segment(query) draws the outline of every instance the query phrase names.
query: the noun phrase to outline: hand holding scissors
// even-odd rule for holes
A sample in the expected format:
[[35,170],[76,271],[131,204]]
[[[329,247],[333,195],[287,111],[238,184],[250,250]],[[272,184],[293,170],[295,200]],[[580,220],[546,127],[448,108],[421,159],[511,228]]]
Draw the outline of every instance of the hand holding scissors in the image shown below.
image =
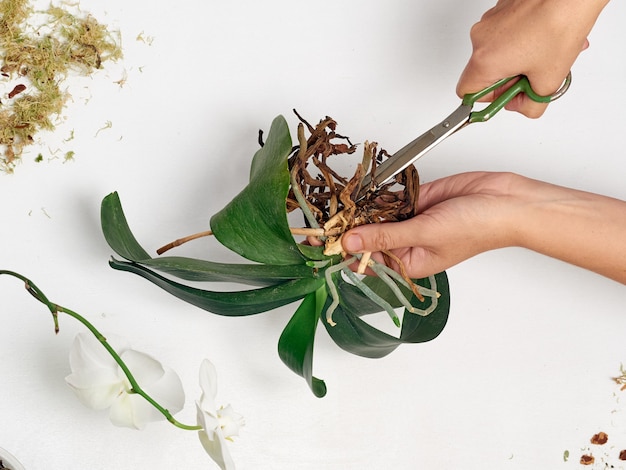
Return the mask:
[[[534,92],[526,76],[509,77],[502,79],[490,86],[478,92],[465,95],[460,106],[451,114],[438,124],[402,148],[381,164],[376,167],[373,178],[371,173],[364,178],[357,199],[364,197],[369,191],[374,190],[387,183],[394,177],[442,141],[460,129],[471,123],[487,121],[520,93],[524,93],[534,101],[544,103],[551,102],[559,98],[568,90],[571,83],[571,71],[559,89],[551,95],[541,96]],[[496,89],[517,78],[516,82],[491,103],[481,110],[473,112],[473,107],[476,102]]]

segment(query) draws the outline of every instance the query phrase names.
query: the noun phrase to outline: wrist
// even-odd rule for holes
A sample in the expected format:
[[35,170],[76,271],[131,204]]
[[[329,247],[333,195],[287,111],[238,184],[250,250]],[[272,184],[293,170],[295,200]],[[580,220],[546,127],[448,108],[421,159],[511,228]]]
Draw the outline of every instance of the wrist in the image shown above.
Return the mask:
[[626,202],[612,198],[520,177],[517,181],[514,198],[517,202],[508,221],[511,235],[509,246],[518,246],[588,269],[626,284],[626,249],[622,244],[623,236],[626,231]]
[[518,175],[516,174],[508,196],[514,201],[507,213],[509,240],[509,246],[516,246],[547,254],[553,255],[548,247],[552,241],[561,231],[561,227],[567,226],[567,220],[571,220],[575,213],[583,208],[583,202],[580,196],[584,193]]
[[544,183],[513,173],[493,173],[497,183],[495,191],[496,199],[500,203],[496,206],[498,210],[494,211],[491,218],[492,224],[491,231],[495,236],[495,248],[511,247],[515,246],[528,248],[528,242],[530,235],[528,228],[535,217],[535,205],[540,203],[537,196],[542,194],[542,190],[538,186]]

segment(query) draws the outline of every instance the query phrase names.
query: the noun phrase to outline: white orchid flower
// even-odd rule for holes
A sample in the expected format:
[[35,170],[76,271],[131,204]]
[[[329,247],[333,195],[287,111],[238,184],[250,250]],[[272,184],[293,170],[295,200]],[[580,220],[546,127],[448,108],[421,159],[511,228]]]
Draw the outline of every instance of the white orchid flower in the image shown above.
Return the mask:
[[234,412],[230,405],[217,409],[215,402],[217,390],[217,374],[214,366],[210,361],[205,359],[202,363],[200,369],[200,384],[202,391],[201,399],[196,402],[198,424],[203,428],[199,433],[200,440],[204,448],[211,458],[219,465],[222,470],[235,470],[234,462],[228,450],[226,441],[237,435],[240,428],[245,423],[242,416]]
[[[114,425],[142,429],[149,422],[166,418],[140,395],[132,393],[130,384],[122,369],[92,333],[79,333],[75,338],[70,354],[70,365],[72,373],[66,377],[66,381],[83,404],[90,408],[97,410],[110,409],[109,416]],[[127,366],[142,389],[172,414],[182,410],[184,402],[184,391],[179,377],[173,370],[163,366],[156,360],[147,354],[133,350],[125,339],[115,336],[107,336],[107,341],[118,354]]]

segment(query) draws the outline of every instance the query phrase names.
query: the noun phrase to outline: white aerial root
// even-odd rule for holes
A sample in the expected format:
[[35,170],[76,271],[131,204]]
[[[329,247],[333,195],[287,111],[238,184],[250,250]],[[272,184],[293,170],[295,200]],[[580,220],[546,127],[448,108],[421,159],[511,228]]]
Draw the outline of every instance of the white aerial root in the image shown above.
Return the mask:
[[[326,321],[332,326],[336,325],[332,318],[333,313],[340,304],[340,296],[336,285],[333,279],[333,275],[338,272],[342,272],[363,294],[386,311],[396,325],[400,327],[400,321],[392,305],[377,294],[359,278],[359,276],[350,270],[349,266],[360,258],[362,264],[364,256],[354,255],[344,261],[326,269],[325,276],[332,300],[326,312]],[[370,259],[366,263],[391,290],[401,304],[408,312],[422,316],[426,316],[433,312],[437,307],[440,294],[437,290],[436,280],[434,276],[429,276],[430,288],[415,286],[421,295],[431,299],[431,303],[427,308],[421,309],[411,304],[396,282],[411,290],[413,289],[400,274],[383,264]]]
[[336,324],[332,319],[332,315],[335,310],[339,305],[340,301],[339,294],[336,286],[332,279],[333,274],[346,268],[351,264],[358,258],[352,257],[336,265],[334,265],[326,269],[325,274],[326,282],[328,286],[332,299],[333,299],[331,304],[328,308],[326,312],[326,320],[331,326],[335,326]]
[[369,298],[385,310],[388,314],[396,326],[400,327],[401,325],[399,318],[394,309],[389,303],[377,294],[357,277],[358,276],[346,267],[342,270],[353,283],[357,287]]

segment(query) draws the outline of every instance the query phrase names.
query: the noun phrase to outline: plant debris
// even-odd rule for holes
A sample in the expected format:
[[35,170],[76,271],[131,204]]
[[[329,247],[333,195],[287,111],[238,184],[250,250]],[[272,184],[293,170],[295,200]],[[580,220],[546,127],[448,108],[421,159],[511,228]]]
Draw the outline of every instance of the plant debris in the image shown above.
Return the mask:
[[[64,7],[51,5],[47,10],[39,12],[33,10],[28,0],[0,0],[0,70],[2,82],[19,81],[0,104],[0,169],[6,172],[12,172],[22,153],[25,146],[32,144],[36,133],[43,130],[54,130],[53,117],[60,115],[69,97],[68,93],[61,90],[60,84],[70,71],[89,75],[107,60],[116,60],[122,57],[118,33],[113,33],[89,14],[77,16],[67,11]],[[31,21],[38,21],[44,24],[32,25]]]
[[593,435],[591,439],[590,440],[591,444],[598,445],[602,445],[606,444],[608,440],[608,436],[607,434],[603,432],[599,432],[599,433]]
[[585,454],[581,456],[580,460],[580,464],[583,465],[592,465],[595,461],[595,459],[593,455],[589,454]]
[[15,86],[12,91],[8,93],[8,98],[11,99],[13,98],[20,93],[26,90],[27,87],[26,86],[22,84],[19,84]]
[[[592,465],[597,461],[591,448],[587,446],[585,449],[581,449],[583,453],[580,458],[580,465]],[[599,457],[600,462],[604,463],[604,468],[617,468],[609,462],[615,457],[615,448],[610,446],[610,449],[605,450],[603,455]],[[599,432],[590,437],[590,444],[597,446],[604,446],[608,441],[609,437],[607,433],[603,432]],[[626,461],[626,449],[620,451],[617,458],[621,461]]]
[[613,378],[613,381],[619,385],[621,385],[620,391],[621,390],[622,391],[626,390],[626,370],[623,365],[620,365],[620,376],[616,377]]

